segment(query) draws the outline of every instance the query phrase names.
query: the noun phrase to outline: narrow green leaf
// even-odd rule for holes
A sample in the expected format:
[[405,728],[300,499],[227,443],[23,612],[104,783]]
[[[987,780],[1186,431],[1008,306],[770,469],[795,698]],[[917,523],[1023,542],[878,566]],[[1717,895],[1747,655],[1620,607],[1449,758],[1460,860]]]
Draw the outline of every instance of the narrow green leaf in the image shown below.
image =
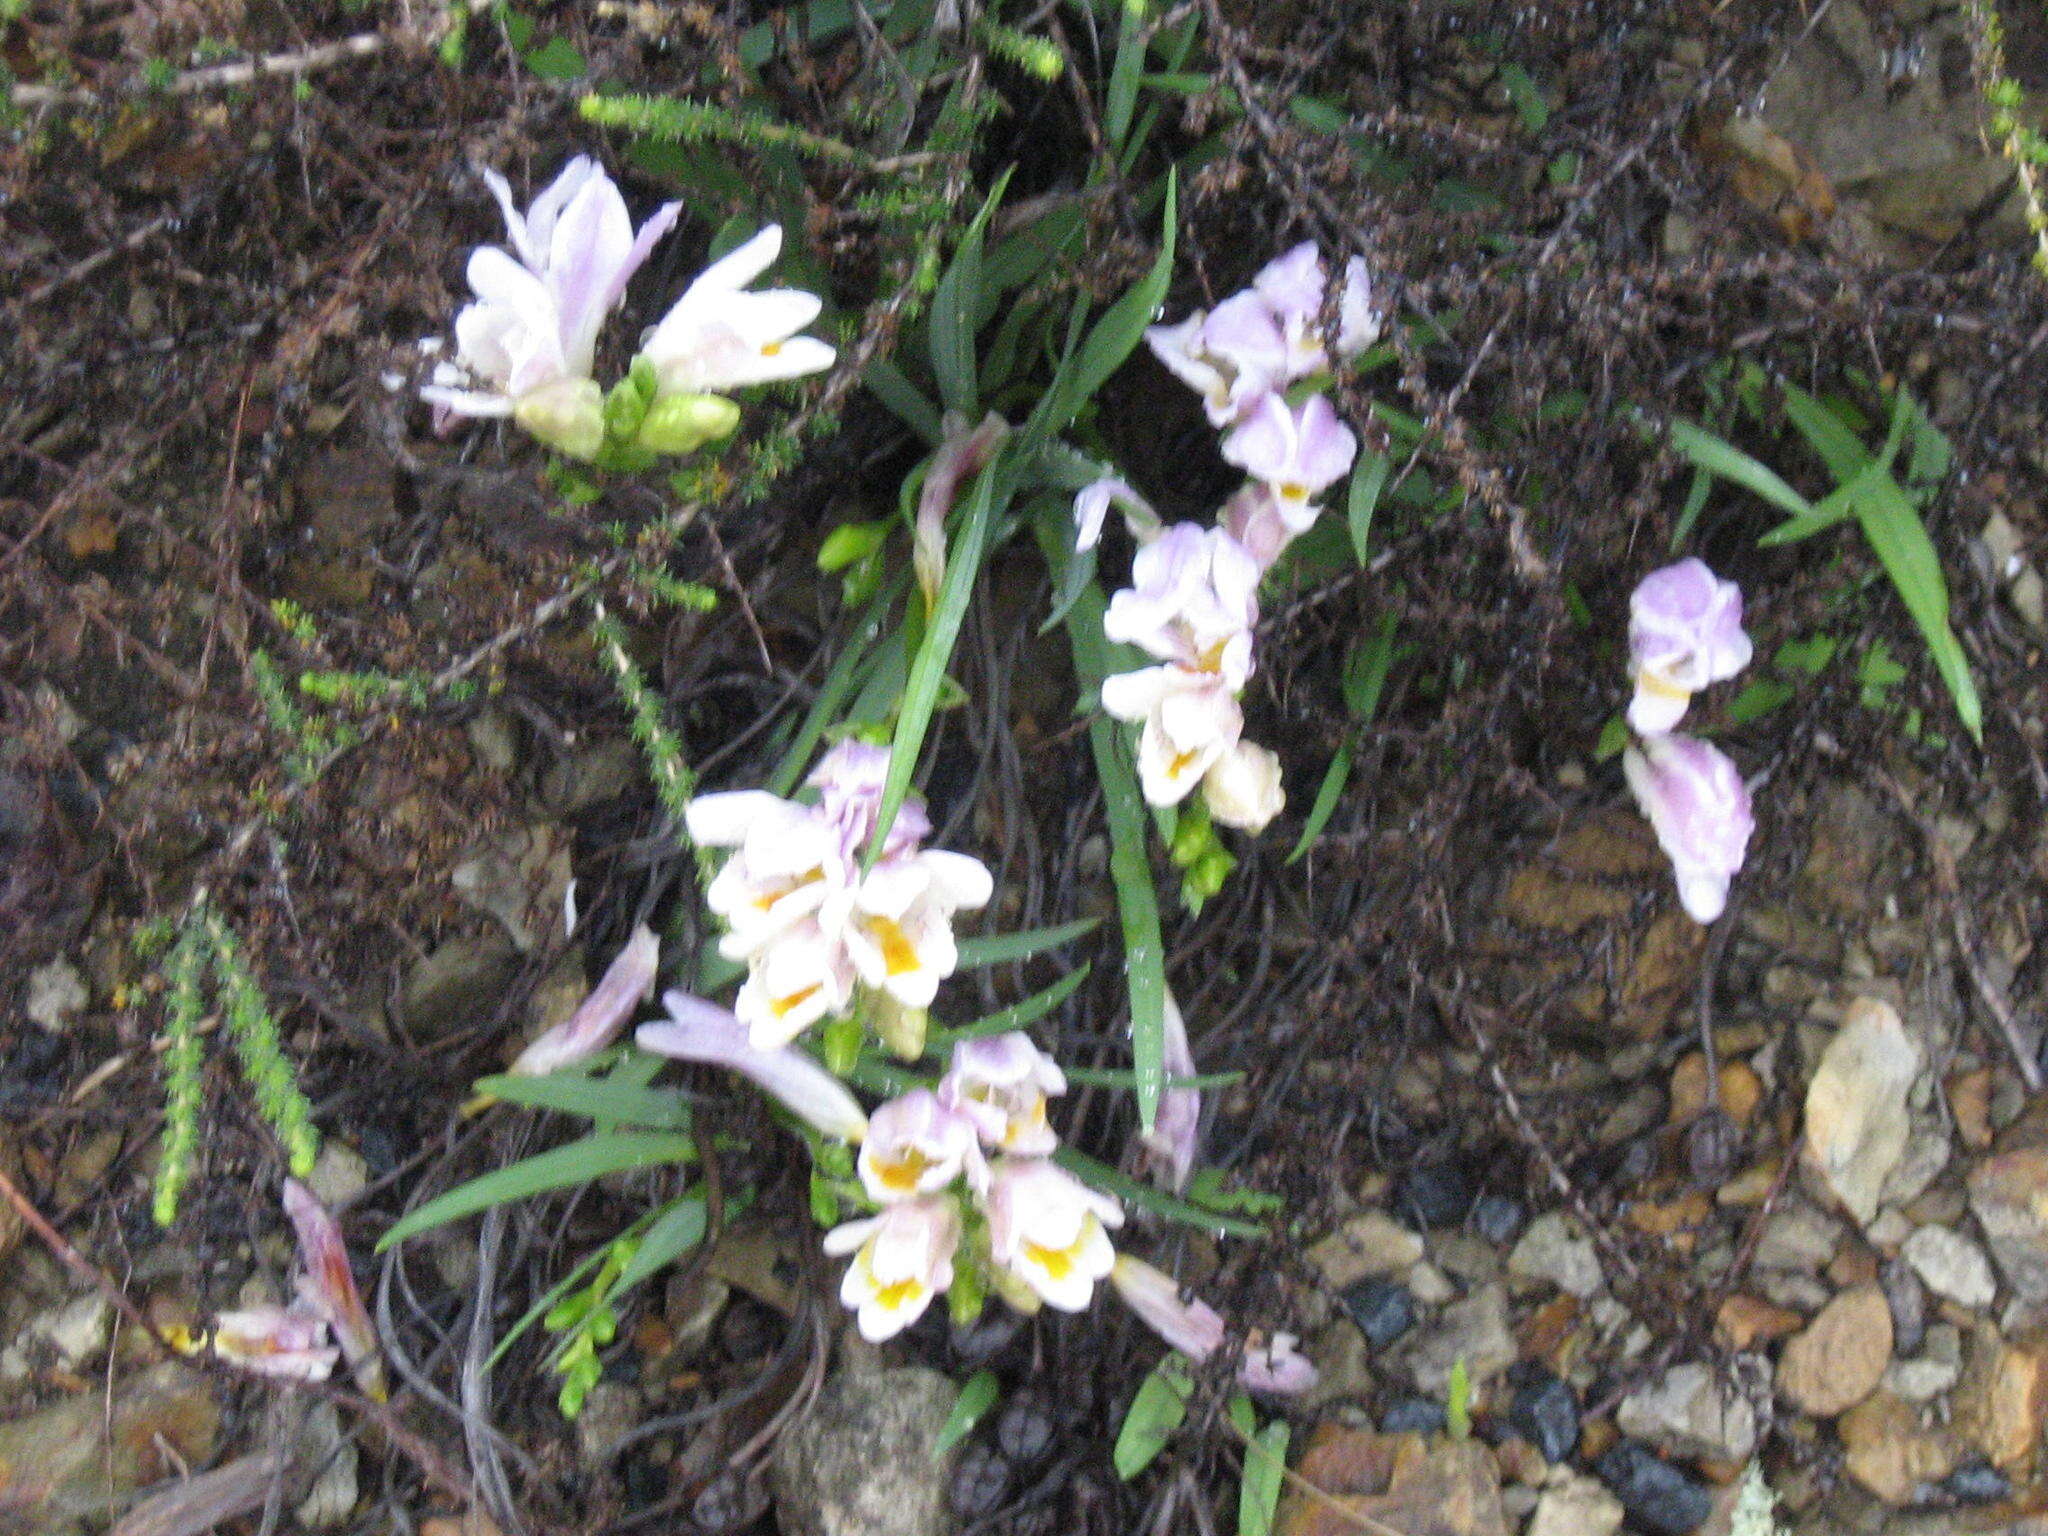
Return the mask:
[[959,1042],[1020,1030],[1048,1015],[1069,997],[1085,980],[1092,969],[1092,964],[1085,964],[1029,998],[962,1026],[930,1029],[927,1035],[927,1053],[944,1050]]
[[962,1385],[952,1409],[935,1438],[932,1454],[935,1458],[943,1456],[966,1437],[986,1415],[996,1402],[1000,1391],[999,1381],[993,1371],[985,1368],[978,1371]]
[[968,970],[1025,959],[1044,951],[1068,944],[1094,930],[1099,924],[1099,919],[1090,917],[1055,926],[963,940],[958,947],[958,970]]
[[611,1173],[694,1159],[694,1142],[688,1135],[631,1132],[588,1137],[480,1176],[442,1195],[406,1215],[385,1234],[376,1247],[380,1253],[393,1244],[497,1204],[572,1185],[588,1183]]
[[1672,447],[1699,467],[1734,482],[1795,516],[1810,512],[1811,504],[1771,469],[1728,442],[1688,422],[1673,419],[1668,429]]
[[1696,466],[1686,500],[1676,521],[1669,547],[1673,554],[1682,548],[1692,531],[1710,493],[1713,476],[1703,467]]
[[497,1075],[479,1079],[476,1092],[502,1101],[640,1128],[665,1131],[687,1131],[691,1123],[691,1105],[680,1091],[652,1089],[595,1078],[570,1070],[542,1076]]
[[1053,1153],[1053,1161],[1091,1185],[1156,1216],[1214,1234],[1253,1238],[1269,1235],[1266,1227],[1158,1190],[1065,1145]]
[[911,784],[939,697],[947,668],[981,568],[988,531],[997,509],[996,487],[999,477],[1008,483],[1007,455],[1000,452],[977,475],[956,535],[947,552],[947,570],[922,643],[910,665],[891,746],[891,758],[866,857],[870,867],[879,854]]
[[1114,722],[1100,715],[1090,724],[1090,746],[1103,792],[1111,842],[1110,869],[1116,892],[1123,938],[1131,1013],[1132,1054],[1141,1133],[1151,1133],[1163,1084],[1164,1004],[1164,951],[1157,900],[1146,849],[1146,812],[1139,786]]
[[1126,3],[1121,6],[1116,51],[1104,98],[1103,133],[1112,152],[1121,149],[1130,128],[1137,100],[1139,81],[1146,61],[1145,16],[1141,6]]
[[784,798],[792,794],[804,775],[817,744],[840,714],[841,706],[877,662],[876,643],[891,610],[907,589],[911,578],[908,569],[901,569],[868,603],[840,655],[835,660],[769,784],[770,792]]
[[1880,479],[1888,479],[1872,465],[1810,507],[1807,512],[1789,517],[1758,539],[1759,548],[1778,547],[1804,540],[1839,524],[1854,514],[1860,499],[1868,495]]
[[861,374],[862,383],[889,410],[919,435],[929,446],[936,446],[942,441],[943,433],[940,410],[890,359],[878,357],[870,360]]
[[1798,386],[1787,384],[1783,387],[1785,414],[1822,459],[1838,482],[1848,482],[1872,462],[1871,454],[1836,413],[1825,404]]
[[1340,801],[1353,765],[1352,748],[1347,740],[1338,747],[1327,768],[1297,842],[1285,861],[1289,866],[1299,861],[1321,835]]
[[707,1232],[708,1214],[704,1199],[695,1193],[674,1200],[654,1220],[621,1270],[612,1290],[611,1298],[615,1300],[697,1246]]
[[[1062,1070],[1070,1083],[1129,1091],[1135,1086],[1135,1074],[1125,1069],[1068,1066]],[[1200,1091],[1210,1091],[1238,1084],[1247,1076],[1243,1071],[1230,1070],[1184,1076],[1169,1075],[1163,1080],[1166,1089],[1194,1089]]]
[[961,239],[934,293],[927,329],[928,348],[935,378],[944,407],[972,421],[978,414],[979,382],[976,362],[975,336],[982,295],[981,264],[985,229],[1007,182],[1007,174],[997,180]]
[[1948,689],[1965,729],[1980,746],[1983,738],[1982,704],[1965,655],[1949,623],[1950,600],[1938,554],[1916,510],[1888,476],[1879,492],[1858,504],[1859,523],[1925,640],[1939,675]]
[[1371,523],[1390,469],[1389,456],[1376,450],[1366,449],[1361,454],[1350,479],[1347,500],[1347,521],[1358,564],[1362,568],[1367,567]]
[[1290,1427],[1283,1419],[1267,1425],[1247,1446],[1240,1489],[1238,1536],[1270,1536],[1284,1479]]
[[1186,1358],[1176,1352],[1164,1357],[1141,1384],[1119,1430],[1113,1453],[1113,1462],[1119,1478],[1128,1481],[1150,1465],[1185,1418],[1192,1391],[1192,1378]]
[[1549,121],[1551,109],[1541,89],[1525,68],[1518,63],[1508,62],[1500,68],[1500,80],[1525,128],[1530,133],[1540,133]]
[[1782,679],[1759,677],[1749,682],[1726,706],[1726,717],[1732,724],[1741,725],[1762,717],[1789,702],[1796,696],[1796,690]]

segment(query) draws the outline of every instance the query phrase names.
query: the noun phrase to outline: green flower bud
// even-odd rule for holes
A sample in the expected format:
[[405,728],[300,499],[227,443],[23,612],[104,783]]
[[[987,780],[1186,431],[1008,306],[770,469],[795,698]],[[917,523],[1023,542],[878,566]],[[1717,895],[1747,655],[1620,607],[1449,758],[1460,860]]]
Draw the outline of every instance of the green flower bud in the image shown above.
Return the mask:
[[858,1058],[863,1032],[861,1021],[854,1013],[834,1016],[825,1023],[821,1038],[823,1061],[828,1071],[843,1078],[851,1071]]
[[607,438],[614,443],[631,443],[639,432],[648,410],[648,397],[642,394],[631,379],[622,379],[605,395],[604,420]]
[[1185,882],[1189,889],[1203,899],[1216,895],[1222,888],[1235,866],[1236,861],[1233,855],[1220,845],[1216,845],[1203,854],[1188,871]]
[[634,440],[636,446],[667,455],[692,453],[704,444],[731,435],[740,421],[740,409],[736,403],[722,396],[695,394],[659,397],[648,408]]
[[562,380],[528,392],[515,403],[514,418],[520,426],[541,442],[574,459],[589,460],[603,447],[605,432],[605,402],[599,386],[590,379]]

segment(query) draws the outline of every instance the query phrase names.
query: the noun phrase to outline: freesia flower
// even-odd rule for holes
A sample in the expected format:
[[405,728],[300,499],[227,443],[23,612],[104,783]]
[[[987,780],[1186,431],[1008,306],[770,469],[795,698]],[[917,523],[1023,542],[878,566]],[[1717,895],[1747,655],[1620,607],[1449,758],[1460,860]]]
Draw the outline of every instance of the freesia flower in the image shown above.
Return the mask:
[[952,1199],[939,1195],[888,1205],[878,1216],[837,1226],[824,1237],[824,1250],[831,1255],[854,1254],[840,1291],[842,1303],[855,1310],[857,1327],[864,1338],[878,1344],[911,1326],[928,1308],[933,1298],[950,1287],[954,1274],[953,1255],[962,1234],[958,1211]]
[[[1199,1298],[1184,1294],[1176,1282],[1161,1271],[1126,1254],[1117,1255],[1108,1276],[1113,1287],[1140,1319],[1169,1345],[1199,1364],[1225,1345],[1226,1325],[1221,1315]],[[1297,1353],[1293,1336],[1279,1333],[1269,1340],[1255,1330],[1247,1336],[1239,1367],[1239,1381],[1251,1390],[1277,1395],[1294,1395],[1314,1386],[1319,1376],[1313,1364]]]
[[1114,506],[1122,513],[1127,529],[1134,539],[1143,544],[1159,536],[1162,526],[1156,512],[1125,480],[1114,476],[1106,476],[1092,482],[1076,494],[1074,505],[1077,551],[1086,551],[1098,545],[1108,512]]
[[652,994],[659,962],[659,940],[650,927],[641,922],[599,982],[569,1018],[532,1041],[508,1069],[511,1075],[543,1075],[586,1059],[613,1043],[634,1010]]
[[[855,862],[871,839],[877,822],[891,756],[890,748],[849,737],[831,748],[805,781],[819,792],[818,812],[835,829],[844,858]],[[882,851],[885,859],[913,850],[933,830],[922,799],[913,794],[906,796],[893,821]]]
[[857,1167],[865,1192],[880,1206],[939,1192],[965,1173],[971,1186],[986,1184],[986,1171],[972,1122],[961,1112],[943,1105],[931,1090],[918,1088],[882,1105],[870,1116]]
[[1026,1155],[1048,1154],[1058,1144],[1047,1118],[1048,1096],[1064,1094],[1067,1080],[1055,1061],[1036,1047],[1024,1032],[1015,1031],[985,1038],[964,1040],[955,1045],[949,1071],[942,1077],[936,1093],[941,1104],[962,1114],[971,1122],[984,1145],[996,1150]]
[[[342,1352],[330,1342],[329,1323],[310,1311],[267,1305],[219,1313],[208,1338],[213,1352],[220,1360],[256,1375],[302,1381],[327,1381]],[[199,1347],[199,1340],[192,1341],[192,1349]]]
[[776,933],[773,943],[750,959],[748,976],[734,999],[734,1012],[749,1027],[756,1050],[772,1051],[787,1045],[812,1025],[845,1012],[851,1006],[858,977],[840,932],[827,930],[816,918],[807,918]]
[[287,1179],[283,1186],[283,1206],[296,1231],[303,1272],[296,1278],[299,1296],[309,1309],[330,1327],[358,1383],[366,1395],[379,1403],[386,1399],[385,1374],[376,1335],[360,1298],[338,1224],[310,1190],[296,1179]]
[[792,927],[814,917],[827,900],[854,878],[854,851],[841,831],[811,809],[761,791],[733,791],[696,796],[685,809],[685,825],[693,841],[701,846],[736,849],[706,889],[707,906],[728,924],[719,949],[727,958],[750,960]]
[[661,999],[671,1018],[639,1027],[634,1038],[642,1049],[683,1061],[722,1067],[750,1079],[796,1116],[828,1137],[858,1143],[867,1131],[867,1117],[842,1083],[804,1052],[790,1046],[765,1051],[753,1045],[748,1029],[733,1013],[680,990],[670,990]]
[[1358,443],[1325,396],[1312,395],[1294,410],[1276,393],[1261,399],[1237,427],[1224,437],[1220,450],[1224,458],[1270,489],[1280,520],[1296,535],[1307,530],[1318,513],[1311,500],[1349,473]]
[[957,968],[958,951],[951,924],[955,911],[983,907],[994,893],[991,872],[979,861],[969,856],[938,850],[921,850],[881,861],[825,918],[843,936],[847,954],[862,981],[910,1007],[930,1007],[940,982]]
[[[1277,322],[1285,344],[1285,378],[1290,381],[1322,370],[1329,365],[1318,324],[1327,280],[1315,243],[1305,241],[1268,264],[1253,280],[1252,289],[1267,303]],[[1380,322],[1371,300],[1370,276],[1363,259],[1355,256],[1346,263],[1344,287],[1338,298],[1338,352],[1346,358],[1368,349],[1379,336]]]
[[[1193,1087],[1167,1087],[1160,1096],[1151,1132],[1141,1138],[1147,1155],[1162,1183],[1176,1193],[1185,1187],[1199,1148],[1200,1091]],[[1194,1077],[1196,1070],[1189,1045],[1184,1017],[1170,989],[1164,996],[1163,1068],[1169,1079]]]
[[1285,366],[1287,346],[1270,309],[1253,295],[1240,295],[1220,305],[1213,315],[1198,310],[1177,325],[1153,326],[1146,331],[1146,343],[1165,366],[1202,397],[1205,413],[1213,426],[1228,426],[1273,388]]
[[823,303],[815,294],[789,289],[751,291],[746,287],[775,261],[782,249],[782,227],[772,224],[704,270],[647,336],[640,352],[654,367],[659,395],[694,395],[807,375],[828,369],[835,360],[834,348],[817,338],[796,334],[818,317]]
[[1253,833],[1261,831],[1284,809],[1286,801],[1279,761],[1275,752],[1241,739],[1210,766],[1201,780],[1205,802],[1212,818],[1220,824]]
[[1116,1255],[1105,1229],[1121,1226],[1124,1212],[1115,1200],[1094,1190],[1043,1157],[1003,1157],[994,1164],[985,1201],[991,1259],[1007,1279],[1035,1298],[1061,1311],[1078,1312],[1087,1307],[1095,1283],[1109,1273]]
[[1148,804],[1177,805],[1238,745],[1244,724],[1234,689],[1222,674],[1166,665],[1105,678],[1100,688],[1104,710],[1116,718],[1141,723],[1137,760],[1141,789]]
[[1753,647],[1742,627],[1742,594],[1736,583],[1719,579],[1699,558],[1689,558],[1645,576],[1631,596],[1629,634],[1630,662],[1635,691],[1627,713],[1630,726],[1644,735],[1670,731],[1684,717],[1691,695],[1712,683],[1734,677],[1751,659]]
[[591,377],[598,333],[634,273],[675,223],[682,204],[665,204],[635,234],[621,193],[595,160],[577,156],[521,216],[504,177],[489,171],[484,175],[503,212],[513,252],[482,246],[470,258],[467,275],[476,299],[456,316],[456,358],[440,365],[423,396],[454,416],[513,417],[535,436],[573,457],[590,458],[603,442],[602,393]]
[[1683,735],[1651,735],[1623,755],[1623,767],[1629,785],[1674,867],[1682,905],[1695,920],[1707,924],[1722,915],[1732,877],[1740,870],[1754,826],[1749,794],[1736,767],[1720,750],[1706,742]]
[[1286,509],[1274,488],[1258,480],[1247,480],[1224,504],[1218,515],[1218,525],[1248,553],[1261,573],[1270,568],[1299,532],[1312,525],[1316,512],[1312,507],[1301,530],[1294,525],[1303,522],[1297,510]]
[[1132,565],[1132,586],[1115,593],[1104,614],[1104,632],[1110,639],[1135,644],[1162,660],[1222,678],[1234,693],[1251,675],[1253,634],[1258,618],[1257,588],[1260,572],[1257,563],[1225,530],[1184,522],[1171,525],[1137,552]]

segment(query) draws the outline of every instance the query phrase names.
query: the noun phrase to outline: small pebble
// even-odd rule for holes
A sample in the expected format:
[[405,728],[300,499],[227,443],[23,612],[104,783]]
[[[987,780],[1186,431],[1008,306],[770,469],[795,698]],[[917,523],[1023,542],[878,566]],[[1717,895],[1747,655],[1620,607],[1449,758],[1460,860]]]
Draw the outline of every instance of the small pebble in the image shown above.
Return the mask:
[[1999,1502],[2011,1495],[2012,1487],[2009,1477],[1985,1461],[1977,1460],[1958,1468],[1939,1484],[1939,1492],[1958,1504],[1973,1505]]
[[1523,1364],[1510,1373],[1515,1386],[1508,1409],[1508,1424],[1554,1465],[1566,1461],[1576,1449],[1580,1434],[1580,1409],[1570,1386],[1544,1367]]
[[1892,1315],[1894,1334],[1894,1355],[1901,1357],[1911,1356],[1919,1351],[1926,1325],[1926,1290],[1910,1264],[1901,1259],[1891,1259],[1881,1267],[1878,1278]]
[[1635,1441],[1622,1440],[1605,1452],[1595,1464],[1595,1472],[1621,1501],[1632,1523],[1650,1536],[1688,1536],[1707,1521],[1714,1503],[1707,1489]]
[[1018,1394],[1005,1404],[996,1422],[996,1443],[1006,1457],[1017,1466],[1028,1466],[1044,1456],[1053,1441],[1054,1424],[1049,1404],[1042,1394],[1027,1390]]
[[976,1520],[991,1514],[1001,1506],[1011,1483],[1011,1468],[1008,1459],[998,1450],[980,1441],[973,1441],[962,1448],[949,1481],[948,1500],[954,1513],[965,1520]]
[[1420,1433],[1426,1436],[1440,1433],[1445,1429],[1447,1421],[1443,1403],[1430,1399],[1412,1396],[1398,1399],[1383,1412],[1379,1428],[1382,1434]]
[[1477,1188],[1470,1172],[1461,1162],[1448,1160],[1411,1167],[1400,1179],[1395,1189],[1392,1203],[1395,1210],[1424,1228],[1454,1226],[1463,1222],[1474,1203]]
[[1507,1196],[1490,1193],[1480,1197],[1473,1206],[1471,1220],[1474,1230],[1487,1241],[1504,1246],[1512,1243],[1520,1231],[1527,1214],[1520,1203]]
[[1341,1304],[1368,1342],[1376,1348],[1384,1348],[1405,1334],[1416,1322],[1416,1307],[1406,1286],[1386,1279],[1371,1277],[1355,1283],[1341,1293]]

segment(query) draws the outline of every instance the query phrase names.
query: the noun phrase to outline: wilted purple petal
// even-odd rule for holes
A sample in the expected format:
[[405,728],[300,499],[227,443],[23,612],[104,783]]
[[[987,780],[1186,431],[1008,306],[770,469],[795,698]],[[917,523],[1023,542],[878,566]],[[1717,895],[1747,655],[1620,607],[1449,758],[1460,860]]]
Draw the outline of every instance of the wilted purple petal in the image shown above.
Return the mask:
[[1628,783],[1673,865],[1683,906],[1699,922],[1708,923],[1722,915],[1731,881],[1742,866],[1754,823],[1749,794],[1734,763],[1711,744],[1685,735],[1652,735],[1624,754],[1623,765]]
[[[1221,1315],[1199,1298],[1185,1293],[1169,1275],[1124,1253],[1118,1255],[1108,1277],[1113,1287],[1139,1318],[1170,1346],[1200,1364],[1225,1345],[1227,1326]],[[1277,1395],[1293,1395],[1313,1387],[1319,1377],[1314,1366],[1296,1352],[1292,1335],[1276,1334],[1270,1341],[1255,1329],[1247,1335],[1238,1373],[1240,1382],[1250,1390]]]
[[659,939],[645,923],[639,924],[596,987],[591,991],[567,1021],[543,1033],[526,1048],[508,1070],[511,1075],[544,1075],[592,1056],[612,1043],[634,1010],[652,993],[659,962]]
[[[1155,1175],[1168,1188],[1177,1193],[1185,1186],[1198,1152],[1201,1097],[1198,1088],[1169,1086],[1160,1095],[1152,1131],[1142,1138]],[[1170,990],[1165,993],[1162,1065],[1168,1078],[1192,1078],[1197,1070],[1190,1050],[1184,1018]]]
[[935,605],[946,564],[944,521],[956,502],[961,485],[982,471],[1010,432],[1009,424],[997,413],[992,411],[970,432],[960,418],[949,413],[941,445],[936,449],[921,489],[913,533],[913,556],[915,569],[928,609]]
[[747,1026],[728,1010],[681,991],[668,991],[662,1000],[671,1020],[641,1026],[634,1037],[642,1049],[679,1060],[722,1067],[747,1077],[797,1116],[826,1135],[850,1142],[860,1142],[867,1129],[867,1116],[841,1082],[809,1056],[792,1046],[763,1052],[751,1045]]
[[342,1352],[328,1342],[330,1331],[326,1320],[309,1312],[268,1305],[219,1313],[210,1335],[215,1357],[253,1374],[282,1379],[325,1382]]
[[377,1336],[361,1300],[338,1224],[310,1190],[296,1179],[287,1179],[283,1186],[283,1206],[296,1231],[303,1271],[297,1279],[300,1296],[332,1329],[355,1378],[367,1396],[380,1403],[386,1399],[385,1375]]

